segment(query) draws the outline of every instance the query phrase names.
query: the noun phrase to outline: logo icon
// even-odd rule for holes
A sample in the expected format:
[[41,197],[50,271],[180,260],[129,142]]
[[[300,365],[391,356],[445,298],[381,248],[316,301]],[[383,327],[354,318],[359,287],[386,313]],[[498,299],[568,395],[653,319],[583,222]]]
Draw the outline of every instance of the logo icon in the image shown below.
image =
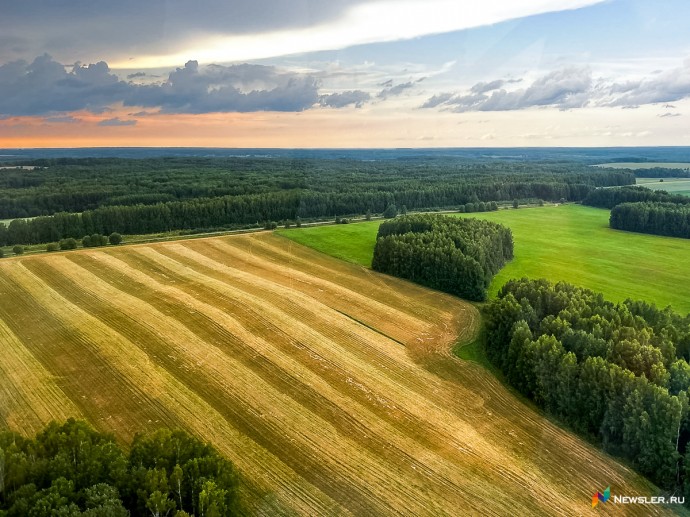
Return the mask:
[[603,493],[599,492],[595,493],[592,497],[592,508],[596,507],[601,500],[602,503],[606,503],[609,500],[610,496],[610,487],[611,486],[607,487]]

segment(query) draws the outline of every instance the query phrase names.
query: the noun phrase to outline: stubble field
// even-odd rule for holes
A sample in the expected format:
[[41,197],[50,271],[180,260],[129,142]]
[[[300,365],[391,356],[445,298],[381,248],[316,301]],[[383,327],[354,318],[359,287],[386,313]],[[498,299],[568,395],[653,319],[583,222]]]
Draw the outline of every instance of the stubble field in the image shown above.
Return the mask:
[[[592,492],[611,486],[614,493],[651,496],[655,489],[634,473],[553,424],[511,394],[486,369],[455,358],[448,352],[457,339],[471,340],[478,324],[478,312],[469,303],[323,255],[271,233],[253,234],[4,259],[0,265],[0,424],[29,435],[51,420],[77,416],[125,441],[137,432],[166,426],[183,428],[212,443],[236,464],[243,476],[243,492],[254,513],[457,515],[583,514],[589,510]],[[639,506],[626,514],[648,515],[668,511],[660,507]],[[608,504],[601,511],[613,514],[617,508]]]

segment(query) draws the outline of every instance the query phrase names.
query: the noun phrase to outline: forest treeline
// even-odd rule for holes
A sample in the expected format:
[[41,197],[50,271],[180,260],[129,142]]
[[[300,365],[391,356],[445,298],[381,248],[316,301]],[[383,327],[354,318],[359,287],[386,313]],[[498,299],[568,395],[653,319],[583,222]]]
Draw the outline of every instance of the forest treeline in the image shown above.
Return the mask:
[[680,490],[690,497],[690,419],[688,411],[688,390],[690,383],[690,316],[681,317],[669,308],[661,309],[644,302],[627,300],[619,305],[606,301],[602,294],[561,282],[553,285],[545,280],[522,279],[509,281],[485,310],[487,355],[503,372],[511,384],[551,414],[556,416],[577,431],[601,443],[605,450],[628,459],[640,472],[665,489]]
[[690,238],[690,204],[640,202],[636,203],[624,203],[617,205],[611,210],[610,219],[610,227],[615,229],[684,238]]
[[690,177],[690,169],[686,168],[685,169],[675,168],[651,167],[653,168],[639,168],[632,171],[636,177],[643,178],[669,178],[673,177],[682,178],[686,178]]
[[0,224],[0,245],[47,243],[99,233],[141,234],[178,230],[228,229],[262,224],[268,221],[322,218],[384,212],[389,205],[415,210],[467,207],[489,202],[521,200],[580,201],[598,186],[634,184],[634,175],[628,172],[595,169],[576,164],[508,163],[464,163],[452,160],[396,160],[373,162],[345,160],[233,159],[161,159],[140,160],[98,159],[37,161],[43,168],[32,170],[5,169],[0,176],[0,218],[37,217],[28,221],[14,221],[7,225]]
[[233,465],[210,446],[201,442],[182,431],[161,430],[149,435],[137,435],[126,452],[116,444],[113,436],[96,432],[83,422],[71,419],[63,424],[51,423],[33,438],[25,438],[8,431],[0,432],[0,516],[16,517],[55,515],[65,517],[80,516],[99,517],[152,516],[192,516],[221,517],[243,513],[238,495],[238,475]]
[[657,203],[665,203],[690,204],[690,197],[688,196],[671,194],[662,190],[653,190],[640,186],[625,186],[618,188],[606,188],[594,189],[583,199],[582,204],[599,208],[611,209],[617,205],[624,203],[650,202]]
[[669,194],[665,191],[658,191],[639,186],[626,186],[618,188],[602,188],[594,190],[586,196],[582,203],[591,206],[611,209],[609,224],[611,228],[622,230],[676,237],[690,238],[690,196]]
[[[306,192],[361,194],[383,192],[392,194],[397,205],[412,208],[455,205],[470,202],[535,198],[555,201],[561,198],[572,200],[584,198],[586,187],[632,184],[635,176],[628,171],[594,169],[575,163],[482,163],[436,158],[369,161],[329,159],[246,158],[67,159],[36,160],[26,163],[40,167],[33,170],[5,169],[0,175],[0,219],[20,218],[64,212],[81,212],[111,205],[126,206],[228,196],[253,195],[295,190]],[[360,213],[363,209],[346,205],[343,211],[318,214],[331,216]],[[417,192],[423,197],[415,201]]]
[[408,215],[385,222],[379,226],[372,264],[374,270],[407,279],[417,283],[471,300],[482,301],[487,298],[487,289],[493,277],[513,255],[512,233],[508,228],[493,222],[470,218],[460,218],[436,215]]

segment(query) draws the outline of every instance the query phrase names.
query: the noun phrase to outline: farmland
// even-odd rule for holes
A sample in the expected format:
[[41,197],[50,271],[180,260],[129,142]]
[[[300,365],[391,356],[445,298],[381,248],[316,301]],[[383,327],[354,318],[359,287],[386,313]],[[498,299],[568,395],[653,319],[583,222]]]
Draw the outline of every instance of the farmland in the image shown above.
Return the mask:
[[681,194],[690,196],[690,178],[665,178],[662,183],[658,178],[637,178],[636,183],[652,190],[664,190],[672,194]]
[[[619,493],[642,495],[656,492],[640,477],[539,415],[482,368],[449,355],[453,342],[472,340],[478,324],[477,310],[465,302],[328,257],[276,235],[263,233],[4,259],[0,264],[0,423],[30,435],[52,418],[79,417],[125,442],[138,432],[165,426],[181,427],[212,443],[238,466],[243,476],[243,492],[259,515],[291,510],[303,514],[456,514],[459,507],[473,514],[582,514],[589,508],[592,492],[610,485]],[[638,506],[638,514],[662,513],[663,508]]]
[[[675,310],[684,313],[690,312],[690,285],[686,280],[690,275],[690,244],[688,240],[617,231],[608,227],[609,211],[577,205],[564,205],[472,214],[465,216],[485,218],[505,225],[512,229],[515,245],[515,259],[495,276],[489,292],[494,294],[509,279],[525,276],[536,278],[544,277],[552,281],[565,281],[602,292],[611,300],[621,301],[628,297],[653,302],[660,306],[672,305]],[[285,231],[284,235],[317,249],[366,266],[370,265],[379,221],[353,225],[344,225]]]

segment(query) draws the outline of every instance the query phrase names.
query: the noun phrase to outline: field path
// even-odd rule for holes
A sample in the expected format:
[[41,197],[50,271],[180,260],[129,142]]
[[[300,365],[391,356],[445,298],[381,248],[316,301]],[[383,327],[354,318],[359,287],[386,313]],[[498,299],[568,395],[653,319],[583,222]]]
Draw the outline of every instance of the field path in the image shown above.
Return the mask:
[[[546,420],[478,366],[455,358],[448,352],[457,339],[470,340],[480,323],[476,308],[464,301],[328,257],[270,233],[262,233],[13,258],[0,261],[0,424],[29,435],[51,420],[77,416],[127,442],[135,432],[164,426],[181,427],[210,442],[237,465],[243,475],[243,492],[256,514],[296,513],[306,515],[588,515],[592,492],[610,485],[614,494],[655,495],[655,489],[634,473]],[[659,507],[628,507],[627,515],[655,515],[669,511]],[[601,513],[616,514],[616,507],[608,504]]]

